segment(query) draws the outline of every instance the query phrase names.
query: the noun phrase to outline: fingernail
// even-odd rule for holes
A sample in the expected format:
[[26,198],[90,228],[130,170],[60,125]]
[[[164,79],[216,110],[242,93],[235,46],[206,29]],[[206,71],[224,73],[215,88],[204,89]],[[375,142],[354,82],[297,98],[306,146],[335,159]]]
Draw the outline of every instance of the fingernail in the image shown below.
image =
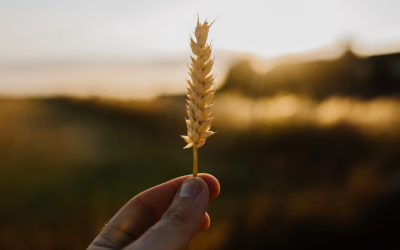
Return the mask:
[[202,188],[198,182],[194,179],[192,178],[188,178],[183,184],[180,191],[179,196],[180,197],[195,197],[201,192]]

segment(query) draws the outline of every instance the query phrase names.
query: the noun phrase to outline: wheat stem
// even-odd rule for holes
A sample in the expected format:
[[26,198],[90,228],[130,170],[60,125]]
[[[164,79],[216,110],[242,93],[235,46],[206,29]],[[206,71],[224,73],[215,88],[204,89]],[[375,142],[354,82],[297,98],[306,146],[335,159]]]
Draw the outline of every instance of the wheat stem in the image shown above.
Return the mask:
[[198,164],[197,161],[198,163],[197,157],[198,159],[197,154],[198,156],[197,152],[197,148],[195,147],[193,147],[193,177],[197,177],[198,168]]

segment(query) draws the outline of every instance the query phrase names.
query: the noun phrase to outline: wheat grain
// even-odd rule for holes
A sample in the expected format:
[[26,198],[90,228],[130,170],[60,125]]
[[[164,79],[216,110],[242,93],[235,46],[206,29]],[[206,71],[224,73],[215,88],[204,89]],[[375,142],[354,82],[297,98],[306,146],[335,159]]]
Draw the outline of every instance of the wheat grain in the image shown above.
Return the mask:
[[206,44],[208,36],[209,29],[213,23],[208,24],[207,20],[201,25],[198,18],[195,33],[196,43],[191,36],[190,39],[190,46],[193,53],[198,58],[191,57],[191,67],[189,67],[189,74],[191,79],[186,79],[188,84],[187,103],[186,107],[188,116],[188,119],[185,119],[187,127],[187,136],[180,136],[188,143],[184,148],[184,149],[193,147],[193,154],[194,158],[193,167],[193,175],[197,177],[197,150],[205,144],[207,138],[216,133],[210,130],[211,123],[213,119],[210,116],[213,106],[210,102],[215,94],[215,75],[210,73],[214,63],[214,59],[210,59],[212,50],[211,44]]

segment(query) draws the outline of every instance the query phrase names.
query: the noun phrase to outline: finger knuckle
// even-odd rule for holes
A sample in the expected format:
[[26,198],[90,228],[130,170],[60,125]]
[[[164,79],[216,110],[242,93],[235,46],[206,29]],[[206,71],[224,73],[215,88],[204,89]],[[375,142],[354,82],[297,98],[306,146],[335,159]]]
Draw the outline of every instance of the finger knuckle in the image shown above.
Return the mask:
[[177,207],[175,208],[170,210],[165,213],[164,218],[171,221],[175,223],[184,223],[188,221],[189,219],[189,212],[185,209],[182,207]]

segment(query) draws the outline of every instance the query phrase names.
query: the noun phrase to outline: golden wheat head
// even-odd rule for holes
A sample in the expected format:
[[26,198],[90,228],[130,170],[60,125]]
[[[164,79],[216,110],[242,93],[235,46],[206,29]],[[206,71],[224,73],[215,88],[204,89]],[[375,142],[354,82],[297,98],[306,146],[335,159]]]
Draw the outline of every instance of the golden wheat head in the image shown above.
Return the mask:
[[189,69],[190,80],[186,79],[188,84],[187,89],[188,90],[187,97],[188,97],[186,106],[188,117],[188,119],[185,119],[187,127],[187,136],[180,136],[188,143],[183,149],[194,147],[194,150],[202,147],[205,143],[207,138],[216,133],[210,130],[212,119],[210,115],[212,111],[213,104],[209,104],[215,93],[215,86],[214,82],[215,78],[215,74],[210,74],[214,63],[214,59],[210,59],[212,49],[210,44],[206,44],[208,36],[209,29],[213,23],[209,24],[208,25],[207,20],[201,25],[198,18],[195,34],[196,42],[190,36],[190,46],[192,51],[196,58],[191,56],[191,66]]

